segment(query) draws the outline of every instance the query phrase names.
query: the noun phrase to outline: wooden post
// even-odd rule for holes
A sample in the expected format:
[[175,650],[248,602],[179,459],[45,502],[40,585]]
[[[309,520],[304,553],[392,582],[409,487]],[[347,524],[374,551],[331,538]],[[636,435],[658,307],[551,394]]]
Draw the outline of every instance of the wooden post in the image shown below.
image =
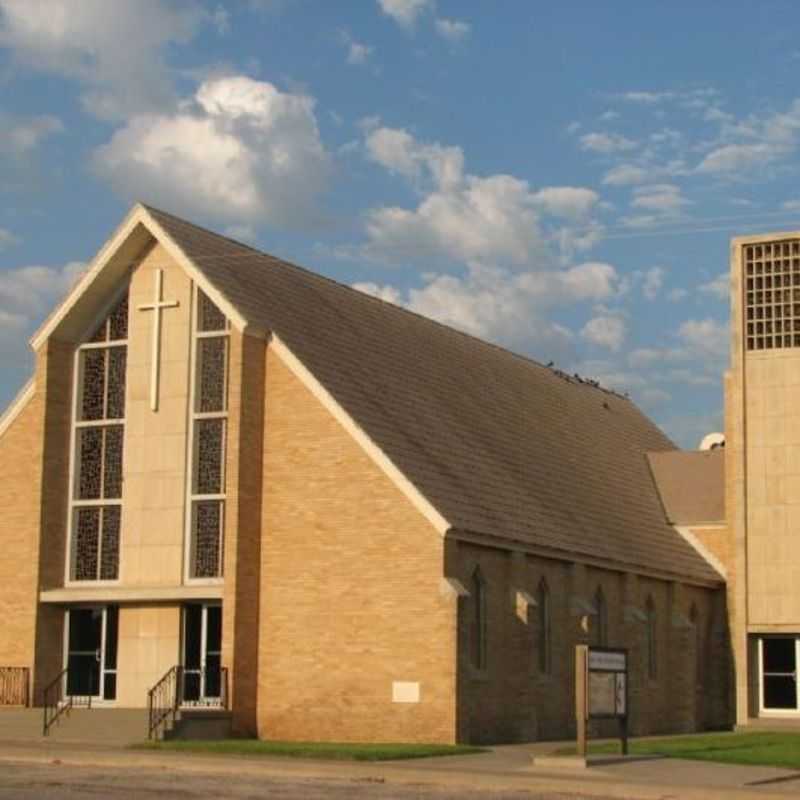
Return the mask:
[[575,655],[575,677],[576,681],[575,692],[576,707],[577,739],[576,749],[578,756],[585,758],[587,754],[587,730],[588,708],[588,645],[577,645]]

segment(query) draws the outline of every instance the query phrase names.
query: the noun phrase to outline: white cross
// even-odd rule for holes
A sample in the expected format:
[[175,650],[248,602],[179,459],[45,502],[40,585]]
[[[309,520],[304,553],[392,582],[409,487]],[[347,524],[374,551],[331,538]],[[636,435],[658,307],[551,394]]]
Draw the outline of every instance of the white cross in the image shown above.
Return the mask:
[[156,272],[155,293],[154,303],[139,305],[137,310],[142,311],[154,310],[154,318],[152,338],[152,352],[150,406],[153,411],[158,410],[160,362],[161,316],[162,309],[179,306],[178,301],[162,301],[163,270],[157,268]]

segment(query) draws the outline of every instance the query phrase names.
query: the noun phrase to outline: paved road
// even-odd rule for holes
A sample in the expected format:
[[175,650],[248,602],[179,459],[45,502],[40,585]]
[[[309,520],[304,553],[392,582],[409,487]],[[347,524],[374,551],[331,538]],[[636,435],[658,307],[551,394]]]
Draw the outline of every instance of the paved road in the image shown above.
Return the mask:
[[[462,789],[442,789],[431,786],[390,784],[368,779],[356,779],[344,781],[287,779],[246,775],[237,777],[208,775],[182,772],[174,773],[165,768],[152,771],[54,765],[5,763],[0,768],[0,800],[146,800],[158,798],[165,800],[207,800],[214,798],[237,800],[514,800],[584,800],[580,795],[546,794],[521,791],[466,791]],[[593,794],[591,800],[604,800]]]

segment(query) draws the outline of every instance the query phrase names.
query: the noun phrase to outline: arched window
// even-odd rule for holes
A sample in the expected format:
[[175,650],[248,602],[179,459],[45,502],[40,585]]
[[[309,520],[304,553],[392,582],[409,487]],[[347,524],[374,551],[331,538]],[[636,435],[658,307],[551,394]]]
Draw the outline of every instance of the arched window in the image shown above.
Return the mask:
[[699,612],[695,603],[692,603],[690,610],[689,618],[693,629],[694,641],[695,673],[695,683],[699,686],[703,685],[704,647],[702,626]]
[[550,593],[546,580],[542,577],[537,592],[538,616],[538,647],[539,669],[542,674],[550,674],[552,670],[552,647]]
[[596,611],[594,630],[594,644],[601,647],[606,647],[608,644],[608,620],[606,600],[601,586],[598,586],[594,598],[594,603]]
[[647,655],[648,677],[655,680],[658,672],[657,665],[657,640],[656,609],[652,596],[648,596],[646,603],[646,637]]
[[487,669],[487,626],[486,603],[486,584],[479,567],[473,571],[471,586],[473,600],[472,639],[472,661],[475,668],[481,670]]

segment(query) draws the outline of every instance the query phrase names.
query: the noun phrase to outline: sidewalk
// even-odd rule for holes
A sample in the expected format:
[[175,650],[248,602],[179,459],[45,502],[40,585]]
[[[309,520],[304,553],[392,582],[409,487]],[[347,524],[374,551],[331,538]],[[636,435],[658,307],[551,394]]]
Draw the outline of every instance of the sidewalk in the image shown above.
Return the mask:
[[35,743],[6,741],[0,743],[0,762],[31,763],[57,763],[63,766],[91,766],[103,769],[138,769],[179,771],[194,773],[263,776],[304,779],[313,778],[332,780],[380,780],[390,783],[521,791],[549,791],[642,800],[668,797],[686,799],[721,800],[800,795],[800,772],[764,767],[733,766],[671,759],[649,759],[633,758],[583,769],[555,768],[544,769],[532,766],[532,755],[554,749],[552,744],[500,746],[485,754],[375,763],[322,761],[266,757],[212,756],[126,750],[115,747],[91,747],[52,741]]

